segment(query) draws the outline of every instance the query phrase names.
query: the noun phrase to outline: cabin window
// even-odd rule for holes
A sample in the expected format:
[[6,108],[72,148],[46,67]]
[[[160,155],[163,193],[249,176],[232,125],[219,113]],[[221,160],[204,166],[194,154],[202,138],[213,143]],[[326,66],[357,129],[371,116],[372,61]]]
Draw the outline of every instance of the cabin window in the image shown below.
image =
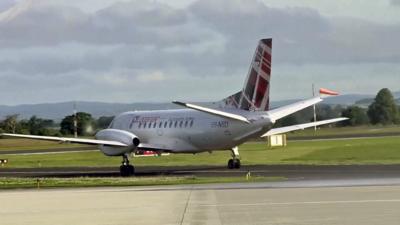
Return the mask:
[[195,121],[191,120],[190,125],[190,127],[192,127],[194,122]]
[[157,124],[158,123],[154,122],[153,128],[156,128]]
[[139,130],[140,129],[142,125],[141,121],[138,125]]
[[176,128],[178,124],[178,121],[175,121],[174,126]]
[[164,128],[166,128],[168,123],[166,120],[164,123]]
[[162,126],[162,121],[160,121],[159,124],[159,128],[163,127]]
[[145,122],[144,121],[143,128],[146,128],[147,123]]
[[149,121],[148,128],[151,128],[152,123],[150,122]]
[[180,121],[179,125],[180,129],[181,127],[182,129],[183,121]]
[[173,123],[171,120],[169,123],[169,128],[171,128]]
[[188,121],[186,119],[185,123],[184,127],[185,125],[185,129],[188,125]]

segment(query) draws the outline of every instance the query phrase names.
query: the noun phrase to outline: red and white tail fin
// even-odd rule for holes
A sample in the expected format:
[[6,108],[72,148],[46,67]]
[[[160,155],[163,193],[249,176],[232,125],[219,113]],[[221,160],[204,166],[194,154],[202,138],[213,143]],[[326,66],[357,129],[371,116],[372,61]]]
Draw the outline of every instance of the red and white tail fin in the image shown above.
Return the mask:
[[272,39],[261,39],[259,42],[254,54],[247,77],[243,89],[239,92],[224,99],[223,102],[225,107],[229,107],[238,108],[245,110],[266,111],[269,109],[269,93],[270,87],[271,65]]

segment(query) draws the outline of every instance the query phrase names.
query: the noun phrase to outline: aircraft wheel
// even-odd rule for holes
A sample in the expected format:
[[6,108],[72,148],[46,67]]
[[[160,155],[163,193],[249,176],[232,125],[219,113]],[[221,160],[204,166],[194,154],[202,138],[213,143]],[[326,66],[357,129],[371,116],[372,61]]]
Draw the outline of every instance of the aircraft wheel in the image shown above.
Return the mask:
[[133,165],[128,165],[129,176],[130,175],[134,175],[135,173],[135,169]]
[[230,169],[234,169],[235,167],[234,160],[232,159],[231,158],[228,162],[228,168]]
[[121,176],[125,177],[129,176],[134,175],[135,169],[134,171],[134,167],[131,165],[121,165],[120,168],[120,172]]
[[233,160],[234,166],[235,169],[239,169],[241,167],[241,163],[239,159],[235,159]]

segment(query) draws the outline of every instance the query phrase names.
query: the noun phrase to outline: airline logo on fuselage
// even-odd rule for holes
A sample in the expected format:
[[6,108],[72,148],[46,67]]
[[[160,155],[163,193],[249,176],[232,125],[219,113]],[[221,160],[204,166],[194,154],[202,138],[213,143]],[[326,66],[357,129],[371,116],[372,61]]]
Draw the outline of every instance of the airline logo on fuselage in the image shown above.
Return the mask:
[[180,117],[166,118],[162,118],[159,116],[134,116],[132,119],[131,124],[140,123],[154,123],[167,121],[170,122],[179,122],[181,121],[186,122],[186,121],[190,122],[196,120],[192,117]]

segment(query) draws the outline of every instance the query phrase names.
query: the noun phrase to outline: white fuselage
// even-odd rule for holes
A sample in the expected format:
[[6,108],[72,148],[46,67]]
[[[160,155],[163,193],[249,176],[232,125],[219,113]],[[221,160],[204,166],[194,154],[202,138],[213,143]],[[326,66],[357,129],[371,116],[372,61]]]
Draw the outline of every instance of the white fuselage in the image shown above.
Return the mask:
[[141,143],[146,143],[157,147],[159,151],[179,153],[193,153],[205,151],[220,150],[228,150],[254,137],[259,137],[271,128],[272,124],[269,119],[261,119],[261,113],[235,109],[229,111],[250,118],[258,119],[249,124],[189,109],[180,109],[178,110],[166,110],[150,111],[130,112],[122,113],[113,120],[109,128],[127,131],[139,137]]

